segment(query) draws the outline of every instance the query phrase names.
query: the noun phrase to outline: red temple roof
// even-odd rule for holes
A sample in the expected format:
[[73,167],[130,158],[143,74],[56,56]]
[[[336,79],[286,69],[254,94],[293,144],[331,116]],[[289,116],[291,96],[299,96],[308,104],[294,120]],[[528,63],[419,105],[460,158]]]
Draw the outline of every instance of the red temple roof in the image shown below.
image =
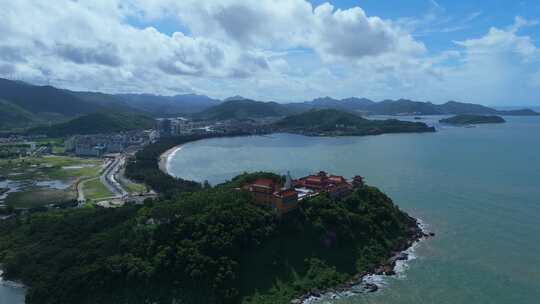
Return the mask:
[[273,188],[275,184],[275,182],[271,179],[264,178],[260,178],[251,184],[253,186],[265,187],[269,188]]
[[332,181],[330,182],[338,183],[342,183],[346,182],[346,179],[342,176],[332,176],[328,177],[328,180]]

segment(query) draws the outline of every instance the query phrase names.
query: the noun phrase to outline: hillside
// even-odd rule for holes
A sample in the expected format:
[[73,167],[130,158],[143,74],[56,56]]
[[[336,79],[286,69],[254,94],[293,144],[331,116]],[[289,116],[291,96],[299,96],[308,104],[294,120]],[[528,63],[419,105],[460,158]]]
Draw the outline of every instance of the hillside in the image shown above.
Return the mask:
[[404,99],[394,101],[392,100],[387,100],[375,103],[365,108],[365,110],[371,114],[382,115],[399,115],[403,114],[424,115],[433,115],[442,114],[443,111],[440,108],[440,106],[433,104],[429,102],[421,102],[408,100]]
[[35,114],[44,113],[56,113],[68,117],[83,114],[88,114],[96,111],[96,105],[80,99],[66,91],[49,86],[36,86],[19,82],[12,81],[4,79],[0,79],[0,99],[7,100],[30,112]]
[[30,125],[39,123],[40,119],[34,114],[9,101],[3,100],[0,99],[0,128],[11,128],[26,127]]
[[240,120],[252,118],[260,118],[284,116],[292,112],[283,105],[273,102],[262,102],[245,99],[243,100],[234,100],[226,101],[220,104],[207,109],[195,115],[196,118],[203,119],[221,120],[236,119]]
[[448,124],[459,125],[484,124],[499,123],[504,123],[506,122],[502,117],[498,116],[472,115],[468,115],[462,114],[464,115],[458,115],[448,118],[439,120],[439,122]]
[[154,120],[147,116],[131,113],[109,112],[99,112],[81,116],[67,122],[45,127],[39,127],[28,130],[28,133],[33,134],[44,134],[51,137],[57,137],[73,135],[82,135],[89,134],[110,133],[124,131],[148,129],[154,127]]
[[286,105],[293,109],[303,110],[316,109],[336,109],[350,111],[358,111],[373,115],[454,115],[461,114],[506,115],[527,116],[540,115],[540,113],[527,109],[501,111],[481,105],[451,101],[440,105],[427,102],[414,101],[405,99],[393,100],[387,100],[376,102],[363,98],[350,98],[339,100],[327,97],[301,103],[290,103]]
[[117,94],[116,97],[130,106],[157,116],[164,116],[178,114],[186,114],[199,112],[219,104],[221,101],[202,95],[190,94],[170,96],[165,96],[146,94]]
[[34,126],[37,124],[48,124],[62,122],[82,115],[94,113],[98,111],[104,111],[135,112],[137,111],[113,96],[108,94],[89,92],[76,92],[57,88],[50,86],[37,86],[25,83],[0,78],[0,99],[4,100],[1,111],[5,110],[9,107],[11,114],[0,114],[7,119],[9,119],[9,123],[0,123],[0,128],[24,126],[22,127]]
[[252,180],[261,174],[239,176],[229,183],[217,187],[184,194],[167,201],[148,201],[142,206],[130,206],[114,209],[84,208],[33,214],[23,221],[14,220],[0,221],[0,259],[6,279],[22,281],[28,288],[26,304],[115,303],[180,303],[193,304],[258,303],[289,304],[291,300],[311,290],[329,288],[346,282],[356,274],[373,270],[396,251],[402,250],[420,234],[416,221],[398,208],[386,195],[374,187],[362,186],[344,200],[335,201],[325,194],[303,200],[296,211],[280,218],[269,209],[255,205],[251,194],[234,189],[241,180]]
[[98,92],[85,92],[71,91],[65,90],[69,93],[86,102],[88,102],[100,108],[106,108],[110,110],[116,111],[131,112],[135,112],[144,113],[145,111],[136,107],[130,105],[125,101],[121,98],[115,95]]
[[436,130],[432,127],[428,127],[425,123],[419,122],[407,122],[394,119],[388,120],[369,120],[348,112],[331,109],[324,109],[322,110],[312,110],[299,114],[289,116],[274,124],[276,131],[306,134],[304,135],[329,136],[352,135],[360,136],[365,135],[374,135],[386,133],[428,132],[433,132]]

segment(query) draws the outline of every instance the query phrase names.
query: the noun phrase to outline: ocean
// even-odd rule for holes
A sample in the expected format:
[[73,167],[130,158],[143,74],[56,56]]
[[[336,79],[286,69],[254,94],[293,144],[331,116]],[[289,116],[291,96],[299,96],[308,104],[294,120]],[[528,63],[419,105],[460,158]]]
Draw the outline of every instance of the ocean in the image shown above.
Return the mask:
[[285,134],[245,137],[212,139],[186,144],[182,150],[172,156],[168,165],[170,173],[184,178],[219,183],[245,171],[270,171],[283,174],[289,171],[297,177],[321,170],[350,177],[360,173],[370,185],[377,186],[390,196],[403,210],[425,222],[429,230],[436,232],[436,237],[421,243],[414,252],[416,258],[408,263],[401,275],[381,279],[381,291],[373,294],[341,297],[319,301],[323,303],[372,303],[397,304],[442,303],[455,304],[538,303],[540,299],[540,117],[505,117],[507,124],[483,125],[472,128],[443,126],[436,123],[438,117],[430,117],[428,123],[436,125],[438,132],[431,134],[398,134],[362,137],[320,138]]

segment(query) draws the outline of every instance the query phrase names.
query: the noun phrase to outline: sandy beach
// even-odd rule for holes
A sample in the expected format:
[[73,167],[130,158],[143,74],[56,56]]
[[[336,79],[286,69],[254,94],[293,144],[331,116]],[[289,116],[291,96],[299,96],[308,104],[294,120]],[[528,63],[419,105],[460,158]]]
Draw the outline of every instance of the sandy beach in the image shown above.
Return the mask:
[[168,164],[170,157],[174,155],[177,151],[181,150],[183,146],[176,146],[172,148],[160,155],[159,165],[159,169],[163,172],[167,174],[169,174],[168,169]]

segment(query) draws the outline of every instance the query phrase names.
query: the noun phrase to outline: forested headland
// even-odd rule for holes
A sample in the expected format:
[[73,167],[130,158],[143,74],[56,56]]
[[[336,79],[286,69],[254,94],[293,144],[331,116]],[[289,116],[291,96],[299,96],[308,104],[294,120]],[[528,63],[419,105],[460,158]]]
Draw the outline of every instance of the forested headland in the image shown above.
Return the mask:
[[297,210],[279,218],[273,211],[255,205],[251,194],[237,190],[238,185],[258,175],[242,175],[227,183],[211,188],[202,189],[197,187],[158,201],[146,201],[144,205],[109,209],[89,208],[53,211],[35,214],[0,222],[0,259],[6,279],[19,280],[28,286],[27,303],[173,303],[173,299],[178,303],[289,303],[292,299],[308,292],[339,285],[349,280],[356,274],[371,270],[383,263],[396,251],[402,250],[419,234],[416,221],[403,212],[385,195],[377,189],[369,186],[360,187],[347,198],[337,201],[324,194],[302,201]]

